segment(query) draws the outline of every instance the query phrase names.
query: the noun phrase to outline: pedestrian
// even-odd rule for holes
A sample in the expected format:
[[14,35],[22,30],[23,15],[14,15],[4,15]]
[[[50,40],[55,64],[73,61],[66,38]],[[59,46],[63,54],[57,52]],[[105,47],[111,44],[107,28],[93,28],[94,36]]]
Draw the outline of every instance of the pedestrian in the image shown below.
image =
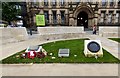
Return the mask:
[[32,28],[30,28],[30,35],[32,35]]
[[96,25],[94,25],[93,28],[93,34],[96,34]]

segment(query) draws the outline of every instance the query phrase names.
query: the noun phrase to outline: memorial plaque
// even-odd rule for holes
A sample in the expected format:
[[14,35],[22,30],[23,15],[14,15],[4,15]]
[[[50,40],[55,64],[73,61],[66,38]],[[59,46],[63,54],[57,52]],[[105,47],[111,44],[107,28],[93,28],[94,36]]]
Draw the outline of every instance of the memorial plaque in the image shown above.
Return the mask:
[[93,41],[91,42],[87,45],[87,47],[91,52],[95,53],[99,51],[100,49],[100,45],[96,42]]
[[69,57],[69,49],[59,49],[58,56],[61,57]]
[[95,56],[99,57],[103,57],[103,52],[101,42],[100,40],[85,40],[84,47],[84,53],[86,57],[97,57]]

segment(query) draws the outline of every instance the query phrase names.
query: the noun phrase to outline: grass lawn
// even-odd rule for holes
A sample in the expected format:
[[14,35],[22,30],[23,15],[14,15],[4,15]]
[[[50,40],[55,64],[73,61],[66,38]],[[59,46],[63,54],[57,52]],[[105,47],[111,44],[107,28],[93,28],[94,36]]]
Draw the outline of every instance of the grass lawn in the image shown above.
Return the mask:
[[120,43],[120,38],[108,38],[115,41],[116,41]]
[[[13,55],[9,57],[2,60],[2,63],[5,64],[21,63],[120,63],[120,60],[119,60],[113,56],[105,50],[103,50],[104,52],[104,56],[100,58],[96,59],[93,57],[85,57],[83,53],[84,49],[84,40],[87,40],[85,39],[77,39],[73,40],[59,41],[58,41],[45,44],[42,45],[43,47],[48,53],[48,56],[45,56],[47,57],[41,59],[36,57],[37,58],[32,59],[28,59],[27,57],[26,59],[19,57],[15,57],[17,56],[21,55],[19,54],[21,53],[25,51],[26,50],[24,50]],[[58,51],[61,47],[62,49],[66,48],[70,49],[70,57],[68,57],[62,58],[58,57]],[[51,57],[49,54],[52,53],[54,54]],[[53,56],[57,58],[55,59],[51,59]],[[74,55],[77,55],[77,57],[74,57]]]

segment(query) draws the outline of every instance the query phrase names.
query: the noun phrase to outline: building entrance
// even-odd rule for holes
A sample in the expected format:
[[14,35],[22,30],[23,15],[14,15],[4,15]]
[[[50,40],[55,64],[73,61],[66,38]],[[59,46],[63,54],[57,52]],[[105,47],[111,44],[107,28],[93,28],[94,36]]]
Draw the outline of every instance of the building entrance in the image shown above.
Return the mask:
[[82,11],[78,14],[77,19],[77,26],[84,26],[84,28],[88,28],[88,14],[86,12]]

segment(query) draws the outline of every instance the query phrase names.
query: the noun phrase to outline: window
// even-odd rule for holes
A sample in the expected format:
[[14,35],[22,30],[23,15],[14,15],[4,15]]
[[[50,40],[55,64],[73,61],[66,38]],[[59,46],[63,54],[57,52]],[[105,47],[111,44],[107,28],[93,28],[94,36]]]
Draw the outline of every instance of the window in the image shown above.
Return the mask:
[[75,2],[80,2],[80,0],[75,0]]
[[57,24],[57,18],[56,11],[53,11],[53,24]]
[[44,11],[45,19],[47,25],[49,22],[49,16],[48,11]]
[[110,0],[110,6],[113,6],[114,4],[114,0]]
[[61,6],[65,5],[64,4],[64,0],[60,0]]
[[120,7],[120,0],[118,0],[118,4]]
[[44,6],[48,6],[48,0],[44,0]]
[[55,6],[56,6],[56,0],[52,0],[52,5]]
[[101,15],[100,23],[104,23],[105,16],[105,12],[103,11],[102,10]]
[[113,12],[109,12],[108,19],[108,23],[112,23],[112,20]]
[[38,6],[39,4],[40,3],[36,1],[38,0],[33,0],[32,5],[34,6]]
[[62,25],[65,24],[65,11],[61,11],[61,23]]
[[106,0],[102,0],[102,6],[106,6],[107,2]]
[[120,16],[119,18],[120,14],[118,11],[116,14],[116,18],[115,22],[118,23],[119,23],[119,20]]

